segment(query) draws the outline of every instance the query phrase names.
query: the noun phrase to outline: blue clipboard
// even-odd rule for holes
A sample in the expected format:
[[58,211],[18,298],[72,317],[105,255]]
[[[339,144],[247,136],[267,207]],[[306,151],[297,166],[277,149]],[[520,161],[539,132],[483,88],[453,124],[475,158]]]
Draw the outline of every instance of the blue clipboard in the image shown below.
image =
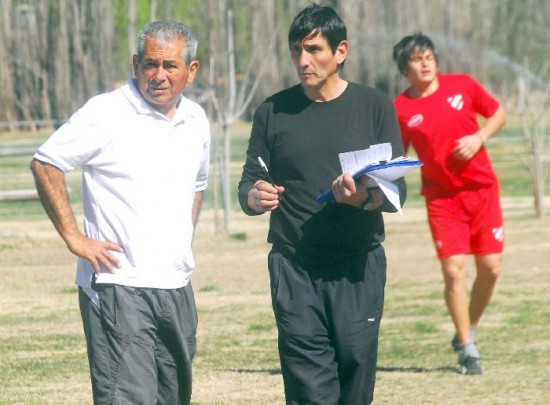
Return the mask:
[[[404,176],[423,164],[419,160],[404,159],[375,164],[370,164],[364,167],[353,174],[353,178],[356,179],[365,174],[369,174],[370,173],[387,181],[393,181]],[[323,203],[334,201],[334,196],[331,189],[329,189],[316,197],[316,201]]]

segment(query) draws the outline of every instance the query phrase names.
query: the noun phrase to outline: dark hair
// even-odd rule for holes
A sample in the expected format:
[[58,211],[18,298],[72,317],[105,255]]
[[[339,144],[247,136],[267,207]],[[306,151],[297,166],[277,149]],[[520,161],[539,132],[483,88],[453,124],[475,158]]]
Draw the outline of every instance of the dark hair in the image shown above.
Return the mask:
[[172,41],[176,39],[184,39],[186,44],[183,55],[181,55],[188,67],[195,58],[198,42],[195,36],[189,27],[179,22],[170,20],[162,20],[147,24],[138,34],[138,47],[137,52],[138,60],[143,60],[145,49],[145,42],[146,38],[151,38],[159,40],[163,40]]
[[294,19],[290,27],[288,35],[288,42],[290,49],[296,43],[315,36],[321,34],[326,38],[333,53],[335,53],[338,46],[341,42],[347,39],[347,29],[342,19],[332,7],[328,6],[321,6],[314,3],[303,9]]
[[393,58],[402,74],[405,74],[408,69],[409,58],[416,52],[424,52],[429,49],[433,52],[436,62],[438,62],[439,55],[434,43],[429,37],[420,32],[416,32],[411,35],[406,36],[399,41],[393,48]]

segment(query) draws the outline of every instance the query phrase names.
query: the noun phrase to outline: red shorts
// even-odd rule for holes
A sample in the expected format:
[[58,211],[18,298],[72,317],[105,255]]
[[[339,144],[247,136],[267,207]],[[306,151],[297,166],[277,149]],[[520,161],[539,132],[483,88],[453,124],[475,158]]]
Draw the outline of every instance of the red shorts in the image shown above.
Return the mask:
[[433,239],[438,257],[441,259],[460,254],[467,254],[482,255],[499,253],[503,252],[504,238],[504,232],[502,211],[500,203],[499,188],[495,186],[472,190],[461,191],[451,196],[432,198],[427,200],[428,217]]

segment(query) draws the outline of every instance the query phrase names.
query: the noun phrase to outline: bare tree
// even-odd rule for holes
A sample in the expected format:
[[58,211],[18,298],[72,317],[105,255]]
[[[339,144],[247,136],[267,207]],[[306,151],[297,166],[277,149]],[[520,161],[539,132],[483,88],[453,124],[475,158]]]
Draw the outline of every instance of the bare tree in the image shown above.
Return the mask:
[[[199,16],[191,21],[206,45],[199,48],[199,56],[204,62],[199,74],[207,84],[209,74],[213,74],[215,95],[227,119],[230,105],[239,110],[240,94],[248,96],[258,74],[253,70],[245,79],[248,63],[260,54],[266,80],[258,81],[257,89],[244,114],[249,119],[255,106],[272,93],[296,83],[296,76],[289,58],[286,33],[293,16],[312,1],[308,0],[145,0],[112,1],[108,0],[0,0],[0,50],[5,57],[0,60],[0,121],[23,121],[63,119],[92,95],[109,88],[114,78],[126,78],[131,69],[129,58],[135,52],[136,24],[148,19]],[[524,68],[521,61],[528,55],[532,71],[539,71],[544,62],[550,37],[550,2],[546,0],[465,0],[461,1],[425,0],[333,0],[323,2],[332,4],[342,15],[348,26],[348,37],[352,46],[344,73],[350,80],[381,87],[393,95],[405,85],[391,58],[391,48],[401,36],[421,30],[433,38],[442,52],[441,71],[467,71],[477,77],[503,100],[517,92],[516,74]],[[228,81],[229,71],[227,11],[231,7],[235,18],[233,35],[235,87]],[[548,84],[531,72],[527,79],[541,89],[548,89]],[[208,65],[211,54],[214,72],[209,72]],[[232,105],[228,96],[232,87],[234,93]]]
[[157,0],[151,0],[150,9],[150,21],[155,21],[157,18]]
[[[0,121],[5,121],[9,123],[8,129],[13,130],[12,124],[16,117],[13,102],[15,98],[13,81],[13,66],[10,58],[0,58],[0,87],[2,90],[0,93]],[[11,17],[12,7],[11,0],[2,0],[0,11],[0,55],[13,55],[12,47],[13,41],[12,42]]]
[[[40,36],[38,22],[37,9],[31,5],[23,4],[15,6],[14,13],[14,21],[15,29],[13,32],[13,43],[19,46],[12,46],[14,80],[16,80],[17,86],[15,89],[15,102],[18,116],[27,122],[33,123],[35,118],[41,113],[37,110],[40,104],[36,96],[40,94],[41,78],[41,72],[40,65],[36,63],[36,55],[40,55],[40,47],[39,40]],[[34,124],[31,129],[35,129]]]
[[133,54],[137,52],[136,25],[137,14],[136,5],[136,0],[129,0],[128,7],[128,45],[129,57],[131,58]]
[[[222,197],[224,216],[224,231],[230,230],[231,213],[231,196],[232,192],[231,183],[231,126],[244,114],[251,102],[260,82],[266,63],[262,61],[262,56],[272,48],[271,46],[255,47],[251,49],[249,59],[242,70],[238,70],[236,59],[237,55],[235,46],[236,42],[234,35],[234,14],[232,9],[228,7],[227,1],[220,1],[215,15],[218,19],[218,31],[212,31],[210,39],[209,92],[217,121],[221,129],[221,147],[215,147],[214,161],[217,165],[221,179]],[[260,8],[251,6],[250,10],[253,21],[261,18]],[[209,11],[213,12],[214,8],[210,6]],[[251,24],[252,28],[260,25]]]
[[[535,214],[538,219],[543,219],[545,216],[544,202],[545,188],[545,160],[548,161],[548,156],[544,157],[545,136],[546,126],[545,119],[547,118],[550,106],[550,95],[548,92],[542,93],[532,90],[528,80],[520,76],[518,79],[518,86],[519,102],[518,108],[521,118],[523,132],[528,144],[528,165],[534,199]],[[543,73],[539,76],[543,77],[550,66],[550,61],[548,61],[543,68]],[[528,64],[526,60],[526,68]]]

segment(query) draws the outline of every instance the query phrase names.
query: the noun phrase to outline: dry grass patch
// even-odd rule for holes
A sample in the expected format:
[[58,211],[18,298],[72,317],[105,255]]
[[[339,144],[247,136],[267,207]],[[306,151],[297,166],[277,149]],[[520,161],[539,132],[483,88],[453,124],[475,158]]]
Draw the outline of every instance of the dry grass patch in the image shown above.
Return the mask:
[[[507,221],[507,243],[502,276],[495,296],[482,322],[478,337],[486,372],[480,377],[466,377],[456,374],[456,356],[449,344],[454,330],[444,305],[442,278],[432,245],[422,206],[413,204],[405,208],[404,216],[388,215],[386,249],[389,263],[385,310],[381,333],[378,377],[375,395],[375,404],[454,404],[473,403],[485,405],[524,404],[542,405],[550,402],[550,341],[548,337],[550,294],[550,226],[528,217],[529,201],[510,200],[505,206]],[[195,245],[197,269],[192,278],[199,312],[198,351],[195,360],[195,387],[193,399],[195,405],[282,404],[284,399],[277,349],[277,334],[271,308],[267,267],[267,216],[249,218],[239,213],[232,218],[232,235],[215,230],[213,212],[204,210],[197,231]],[[4,221],[0,230],[0,369],[0,404],[91,404],[86,354],[74,280],[75,259],[67,251],[46,219],[33,221]]]

